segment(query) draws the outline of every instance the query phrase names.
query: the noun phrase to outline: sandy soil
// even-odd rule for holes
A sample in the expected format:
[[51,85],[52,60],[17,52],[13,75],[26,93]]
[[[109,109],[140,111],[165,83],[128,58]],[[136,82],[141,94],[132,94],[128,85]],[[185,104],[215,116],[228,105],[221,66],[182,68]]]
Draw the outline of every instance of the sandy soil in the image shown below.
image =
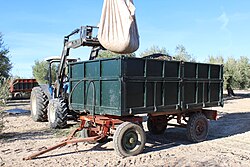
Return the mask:
[[[62,135],[55,135],[54,131],[48,128],[48,123],[41,123],[33,122],[29,114],[19,114],[5,115],[3,121],[5,126],[0,136],[0,166],[23,166],[54,166],[143,166],[226,166],[224,167],[250,166],[250,92],[239,92],[238,96],[227,100],[224,108],[211,108],[219,110],[219,119],[216,121],[210,121],[210,129],[207,141],[199,143],[190,143],[186,138],[185,133],[185,129],[170,127],[167,129],[164,135],[153,136],[147,132],[147,129],[144,124],[147,138],[146,147],[142,154],[133,157],[123,158],[118,157],[114,150],[112,141],[104,144],[87,144],[81,143],[77,145],[69,145],[50,152],[43,155],[36,159],[23,162],[22,158],[42,149],[46,146],[51,146],[63,139]],[[24,109],[29,109],[29,105],[24,106],[15,106],[15,108]],[[3,110],[14,108],[9,107]]]

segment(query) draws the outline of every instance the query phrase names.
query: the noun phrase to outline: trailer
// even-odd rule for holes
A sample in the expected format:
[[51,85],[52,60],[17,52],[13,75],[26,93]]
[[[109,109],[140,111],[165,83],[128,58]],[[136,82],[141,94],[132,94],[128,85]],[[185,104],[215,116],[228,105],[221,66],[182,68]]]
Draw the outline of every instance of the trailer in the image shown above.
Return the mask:
[[38,81],[37,83],[36,79],[14,79],[14,80],[10,82],[10,87],[9,91],[12,99],[15,98],[29,98],[30,96],[30,94],[32,90],[32,88],[38,86]]
[[[67,102],[60,98],[50,100],[48,107],[48,115],[52,120],[57,118],[53,115],[57,115],[69,109],[81,115],[79,119],[81,123],[80,127],[75,130],[69,135],[67,139],[56,145],[48,148],[23,159],[31,159],[46,152],[71,143],[84,142],[104,142],[109,137],[113,137],[114,148],[118,155],[122,157],[133,156],[142,152],[145,146],[146,140],[146,136],[142,124],[143,121],[142,114],[147,115],[147,127],[149,132],[153,134],[163,134],[168,125],[186,128],[187,139],[193,142],[200,142],[206,140],[208,133],[208,120],[217,120],[217,110],[206,109],[212,107],[223,106],[223,66],[219,65],[178,61],[156,60],[157,59],[143,58],[120,57],[116,58],[83,61],[69,64],[69,84],[70,94]],[[75,132],[80,132],[81,138],[74,138]]]
[[[109,135],[113,137],[116,152],[122,156],[136,155],[143,150],[145,142],[145,135],[142,126],[142,118],[137,116],[139,114],[148,114],[147,126],[150,133],[155,134],[160,134],[164,133],[168,125],[173,125],[183,127],[187,129],[187,138],[194,142],[199,142],[205,140],[208,134],[208,123],[207,119],[216,120],[217,111],[204,109],[210,107],[223,106],[223,66],[219,65],[178,61],[171,61],[139,58],[121,57],[122,58],[104,59],[73,63],[69,65],[70,71],[70,88],[71,92],[69,100],[69,105],[70,109],[80,113],[85,113],[88,115],[82,117],[85,126],[89,130],[83,129],[82,137],[90,137],[94,135],[102,133],[103,137]],[[170,123],[172,119],[177,120],[176,124]],[[106,126],[110,127],[103,132],[102,130]],[[114,134],[110,130],[115,129]]]
[[138,114],[165,115],[169,113],[184,113],[207,107],[223,106],[223,66],[211,64],[197,63],[178,61],[170,61],[150,59],[122,57],[121,58],[105,59],[96,60],[72,63],[69,66],[70,93],[71,91],[70,107],[77,112],[87,110],[95,115],[104,115],[127,116]]

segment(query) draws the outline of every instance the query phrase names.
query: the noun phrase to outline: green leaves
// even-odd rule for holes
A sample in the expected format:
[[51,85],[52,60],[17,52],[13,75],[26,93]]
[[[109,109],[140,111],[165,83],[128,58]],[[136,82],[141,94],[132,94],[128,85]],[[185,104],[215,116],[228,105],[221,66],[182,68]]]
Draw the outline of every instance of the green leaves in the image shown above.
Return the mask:
[[[171,60],[186,61],[191,62],[195,62],[195,58],[194,58],[187,52],[186,48],[182,45],[177,45],[175,52],[174,56],[173,54],[173,59]],[[140,57],[143,57],[148,56],[154,54],[162,54],[166,55],[166,60],[169,60],[170,55],[165,47],[160,48],[159,46],[154,45],[152,46],[148,49],[147,49],[139,54]],[[163,57],[162,59],[164,59]]]
[[225,87],[229,84],[232,88],[241,89],[245,89],[250,88],[250,62],[248,57],[244,56],[243,56],[238,59],[236,59],[232,57],[227,58],[226,60],[221,56],[213,57],[215,56],[209,56],[208,64],[209,63],[220,64],[224,64],[224,83]]
[[9,93],[9,84],[11,81],[11,79],[10,78],[6,79],[5,77],[1,76],[0,77],[0,106],[5,103],[8,98],[10,94]]
[[2,37],[3,37],[2,33],[0,31],[0,77],[3,77],[8,78],[10,75],[10,71],[12,67],[12,65],[10,61],[8,56],[9,50],[5,47],[4,42]]
[[194,58],[187,52],[186,48],[182,45],[177,45],[175,52],[176,52],[175,56],[174,56],[176,60],[190,62],[194,62],[196,61],[195,58]]
[[[35,61],[35,65],[31,67],[33,68],[32,69],[33,75],[39,84],[48,84],[48,80],[45,79],[48,77],[49,67],[49,63],[45,61]],[[55,81],[56,75],[56,66],[54,65],[52,65],[52,81]]]
[[165,47],[160,48],[159,46],[154,45],[152,46],[139,54],[140,57],[143,57],[148,56],[154,54],[160,54],[169,55],[169,54]]

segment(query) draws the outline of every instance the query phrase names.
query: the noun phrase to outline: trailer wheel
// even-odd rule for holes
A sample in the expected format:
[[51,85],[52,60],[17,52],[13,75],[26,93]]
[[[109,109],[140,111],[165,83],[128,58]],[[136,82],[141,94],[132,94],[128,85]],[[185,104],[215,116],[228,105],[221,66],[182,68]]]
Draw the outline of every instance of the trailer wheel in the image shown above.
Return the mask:
[[147,126],[150,133],[156,135],[163,134],[165,131],[167,127],[166,120],[164,118],[167,116],[154,116],[156,117],[149,116],[147,122]]
[[200,142],[206,140],[208,133],[208,121],[204,114],[200,113],[195,113],[190,116],[190,117],[187,124],[187,137],[190,141],[195,142]]
[[[91,126],[89,122],[86,121],[84,127],[86,128],[84,128],[80,131],[80,135],[82,138],[86,138],[91,137],[99,135],[94,131],[89,130],[89,129],[87,128]],[[107,141],[107,137],[104,138],[100,140],[91,142],[86,142],[90,144],[95,144],[96,142],[103,143]]]
[[49,101],[48,110],[48,118],[50,126],[53,129],[65,128],[67,125],[67,114],[68,110],[67,105],[64,101],[63,99],[52,99]]
[[34,89],[33,87],[30,98],[31,112],[32,119],[37,122],[42,122],[47,121],[48,117],[47,116],[47,112],[48,98],[45,94],[40,87],[35,87]]
[[143,128],[136,124],[129,122],[125,122],[120,125],[117,128],[115,132],[113,137],[114,147],[115,150],[119,156],[124,157],[133,156],[138,154],[142,152],[145,146],[146,138]]

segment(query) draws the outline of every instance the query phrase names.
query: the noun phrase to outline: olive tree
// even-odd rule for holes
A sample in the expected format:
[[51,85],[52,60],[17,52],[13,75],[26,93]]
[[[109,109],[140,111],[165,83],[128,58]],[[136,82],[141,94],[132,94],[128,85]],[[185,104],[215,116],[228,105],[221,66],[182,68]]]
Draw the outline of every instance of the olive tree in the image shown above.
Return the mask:
[[224,78],[224,89],[225,87],[228,91],[228,95],[232,95],[234,94],[232,89],[246,89],[250,88],[250,65],[249,58],[244,56],[243,56],[238,59],[236,59],[232,57],[230,57],[225,60],[223,57],[224,56],[209,56],[208,61],[208,63],[221,64],[225,65],[224,66],[223,74]]
[[[32,66],[32,70],[34,78],[36,79],[39,84],[47,84],[48,82],[47,78],[48,78],[49,67],[49,63],[46,61],[40,61],[36,60],[34,65]],[[52,73],[52,82],[54,82],[56,78],[56,65],[52,65],[51,71]]]
[[175,50],[175,54],[174,56],[176,60],[190,62],[194,62],[196,61],[195,58],[192,57],[191,54],[188,53],[186,49],[183,45],[177,45]]
[[154,54],[158,54],[169,55],[169,54],[166,48],[164,47],[160,48],[159,46],[154,45],[149,48],[145,50],[139,54],[140,57],[144,57]]

